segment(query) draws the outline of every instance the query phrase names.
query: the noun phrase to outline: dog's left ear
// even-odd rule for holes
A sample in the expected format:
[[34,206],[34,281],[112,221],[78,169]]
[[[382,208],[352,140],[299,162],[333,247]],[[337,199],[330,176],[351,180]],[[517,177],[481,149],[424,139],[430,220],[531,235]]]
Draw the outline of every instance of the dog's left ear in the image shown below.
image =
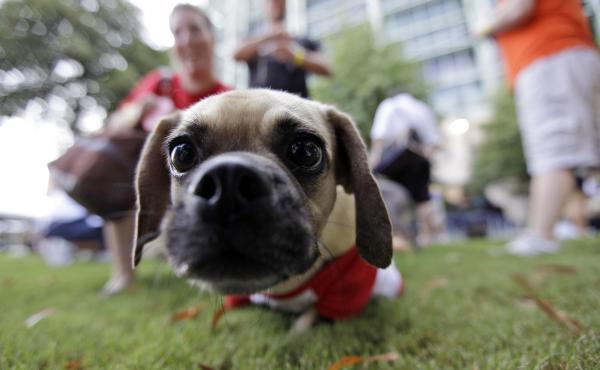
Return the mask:
[[392,261],[392,237],[390,220],[379,189],[369,168],[365,144],[350,117],[332,108],[328,108],[326,113],[327,118],[333,129],[336,138],[335,167],[337,182],[343,186],[346,192],[355,194],[356,220],[356,242],[359,253],[368,263],[380,268],[386,268]]
[[160,224],[170,202],[170,178],[166,155],[164,151],[165,139],[174,128],[179,124],[181,113],[177,112],[161,120],[146,141],[137,167],[135,184],[137,200],[137,210],[132,261],[135,268],[141,259],[144,245],[160,235]]

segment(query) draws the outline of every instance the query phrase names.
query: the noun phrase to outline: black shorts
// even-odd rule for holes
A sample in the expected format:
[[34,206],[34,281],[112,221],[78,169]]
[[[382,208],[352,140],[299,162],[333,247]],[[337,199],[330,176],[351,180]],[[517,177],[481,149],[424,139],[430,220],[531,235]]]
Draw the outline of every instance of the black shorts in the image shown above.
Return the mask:
[[375,172],[379,173],[387,177],[387,178],[400,184],[406,189],[415,203],[422,203],[430,200],[429,186],[431,178],[431,165],[428,159],[407,149],[402,156],[389,165],[384,169],[375,167]]

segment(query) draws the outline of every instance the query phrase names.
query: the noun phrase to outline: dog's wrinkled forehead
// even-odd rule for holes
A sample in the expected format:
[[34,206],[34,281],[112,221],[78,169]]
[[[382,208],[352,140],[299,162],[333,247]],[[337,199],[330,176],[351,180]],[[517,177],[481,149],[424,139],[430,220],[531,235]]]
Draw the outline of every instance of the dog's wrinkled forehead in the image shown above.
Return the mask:
[[259,152],[279,133],[283,135],[290,131],[305,130],[320,137],[325,141],[327,153],[331,154],[332,148],[332,134],[331,129],[326,123],[323,105],[318,103],[305,100],[291,94],[262,90],[235,91],[222,95],[217,95],[205,99],[183,112],[180,125],[171,136],[175,136],[182,131],[194,131],[211,143],[218,143],[221,147],[212,149],[221,152],[243,150]]

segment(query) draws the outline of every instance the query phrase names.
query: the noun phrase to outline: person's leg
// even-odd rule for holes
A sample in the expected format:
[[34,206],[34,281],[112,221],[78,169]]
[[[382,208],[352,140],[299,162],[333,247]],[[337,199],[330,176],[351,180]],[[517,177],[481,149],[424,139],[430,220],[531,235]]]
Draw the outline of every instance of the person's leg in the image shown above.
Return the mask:
[[417,236],[417,241],[420,246],[427,246],[432,244],[434,235],[436,235],[437,231],[436,224],[435,226],[433,213],[434,211],[432,201],[428,199],[428,201],[418,203],[416,207],[416,215],[418,235]]
[[576,229],[576,235],[583,236],[588,233],[588,229],[589,225],[587,211],[587,197],[582,188],[583,186],[584,178],[580,176],[575,176],[576,186],[565,206],[564,216],[572,222]]
[[554,239],[554,226],[561,216],[568,198],[574,190],[575,182],[572,170],[576,168],[588,168],[598,164],[597,148],[595,143],[596,127],[593,101],[597,87],[595,81],[598,70],[598,58],[594,52],[576,49],[560,53],[537,62],[520,73],[515,86],[517,109],[526,157],[528,170],[532,176],[530,187],[529,215],[526,234],[508,245],[508,252],[523,255],[553,252],[559,249],[559,245]]
[[412,165],[407,167],[405,174],[407,178],[405,182],[408,190],[415,204],[415,208],[417,227],[417,242],[419,246],[427,246],[432,244],[434,240],[441,232],[443,228],[439,221],[435,204],[431,197],[429,187],[431,176],[431,164],[426,158],[422,157],[416,158]]
[[561,218],[565,204],[573,192],[575,185],[574,177],[571,170],[554,170],[549,172],[533,176],[531,180],[530,189],[530,203],[528,227],[535,236],[544,240],[554,240],[553,230],[555,225]]
[[112,266],[111,277],[102,290],[104,294],[115,294],[122,291],[133,281],[134,275],[132,264],[132,256],[131,258],[134,230],[134,223],[135,219],[133,213],[132,214],[118,220],[111,221],[107,220],[104,226],[104,236],[106,245],[111,257]]
[[562,214],[567,200],[572,193],[575,186],[574,177],[571,170],[553,170],[540,174],[533,175],[530,184],[529,215],[528,214],[527,232],[508,244],[507,249],[509,253],[521,256],[531,256],[544,253],[555,253],[560,247],[559,243],[554,239],[554,226],[559,220]]
[[410,206],[410,202],[409,195],[403,186],[395,181],[389,180],[381,176],[375,177],[387,208],[392,226],[392,244],[394,250],[408,250],[414,247],[413,242],[414,238],[409,227],[410,221],[406,219],[406,215]]

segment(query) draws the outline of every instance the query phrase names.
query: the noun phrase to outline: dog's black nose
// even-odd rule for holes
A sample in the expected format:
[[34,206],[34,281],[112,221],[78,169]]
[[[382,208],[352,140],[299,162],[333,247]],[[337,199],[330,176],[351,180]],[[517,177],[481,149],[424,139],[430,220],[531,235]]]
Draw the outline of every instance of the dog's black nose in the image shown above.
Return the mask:
[[203,213],[209,221],[215,218],[221,219],[224,218],[229,219],[245,211],[254,204],[259,201],[269,197],[270,193],[270,189],[266,180],[257,170],[248,164],[236,162],[221,162],[206,170],[199,180],[194,193],[204,200]]

